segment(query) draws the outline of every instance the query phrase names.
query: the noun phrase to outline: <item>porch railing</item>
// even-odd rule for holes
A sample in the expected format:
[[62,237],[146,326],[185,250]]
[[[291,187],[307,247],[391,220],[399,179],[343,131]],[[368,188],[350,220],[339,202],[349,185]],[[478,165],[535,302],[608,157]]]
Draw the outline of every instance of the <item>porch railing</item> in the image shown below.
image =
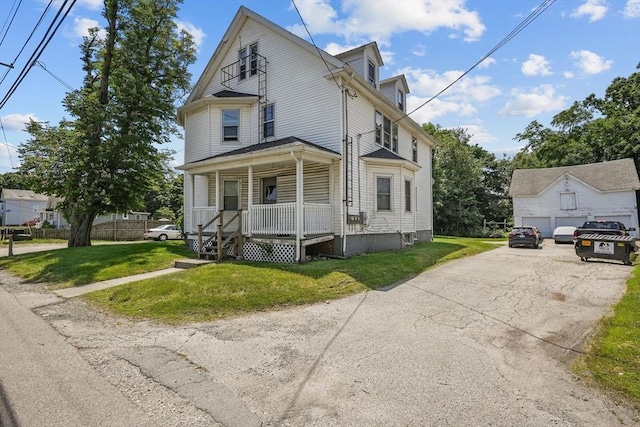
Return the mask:
[[[198,232],[198,225],[205,224],[209,223],[217,214],[218,212],[215,206],[208,206],[206,207],[192,207],[192,221],[191,226],[192,232]],[[208,232],[215,232],[217,229],[215,223],[202,230]]]
[[[242,231],[244,235],[296,235],[296,203],[278,203],[276,204],[253,205],[249,210],[243,211]],[[332,206],[327,204],[304,203],[304,235],[331,233],[333,230],[333,211]],[[250,224],[251,230],[248,229]]]

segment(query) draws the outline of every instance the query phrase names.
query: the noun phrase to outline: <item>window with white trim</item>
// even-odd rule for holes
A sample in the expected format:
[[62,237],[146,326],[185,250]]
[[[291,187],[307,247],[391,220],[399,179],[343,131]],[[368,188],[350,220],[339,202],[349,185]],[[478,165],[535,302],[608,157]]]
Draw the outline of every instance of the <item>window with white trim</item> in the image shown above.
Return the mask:
[[404,102],[405,96],[403,91],[399,89],[398,88],[397,94],[397,98],[398,108],[402,111],[404,112]]
[[413,136],[412,137],[412,158],[413,162],[417,163],[418,161],[418,145],[417,138]]
[[560,193],[560,200],[561,210],[573,210],[577,209],[576,196],[577,195],[573,192],[568,192],[564,193]]
[[122,219],[129,219],[129,213],[127,212],[128,213],[123,213],[122,215]]
[[263,109],[263,137],[265,138],[274,137],[275,135],[274,104],[268,104]]
[[238,180],[223,180],[223,210],[237,211],[239,208],[239,189],[240,185]]
[[405,211],[410,212],[412,211],[412,184],[411,180],[405,180]]
[[382,143],[382,135],[383,115],[379,111],[375,111],[375,141],[376,143],[381,145]]
[[242,48],[238,51],[239,69],[239,75],[238,73],[239,80],[243,80],[250,76],[256,75],[258,70],[258,43],[254,43],[247,47]]
[[376,179],[376,211],[391,211],[391,195],[392,181],[391,177],[385,177],[377,176]]
[[396,153],[398,152],[398,126],[396,123],[392,123],[392,131],[391,146],[391,150]]
[[382,145],[386,148],[396,153],[398,152],[398,126],[392,122],[390,118],[383,115],[383,114],[376,110],[375,113],[375,143]]
[[232,141],[238,141],[239,118],[240,114],[240,110],[236,109],[223,109],[222,112],[223,139],[223,141],[227,142]]
[[368,62],[368,66],[367,71],[368,69],[367,75],[367,79],[370,85],[374,87],[376,87],[376,67],[374,63],[370,60]]

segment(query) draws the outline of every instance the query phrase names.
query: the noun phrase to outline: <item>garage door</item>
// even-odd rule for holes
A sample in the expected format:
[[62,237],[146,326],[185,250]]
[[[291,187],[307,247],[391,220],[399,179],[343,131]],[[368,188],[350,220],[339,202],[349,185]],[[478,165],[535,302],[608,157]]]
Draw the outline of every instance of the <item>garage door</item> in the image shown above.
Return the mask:
[[579,227],[583,225],[587,220],[587,217],[556,217],[555,224],[556,227],[565,226],[570,226]]
[[551,237],[552,235],[551,221],[550,217],[522,217],[522,226],[534,226],[538,228],[542,233],[543,237]]

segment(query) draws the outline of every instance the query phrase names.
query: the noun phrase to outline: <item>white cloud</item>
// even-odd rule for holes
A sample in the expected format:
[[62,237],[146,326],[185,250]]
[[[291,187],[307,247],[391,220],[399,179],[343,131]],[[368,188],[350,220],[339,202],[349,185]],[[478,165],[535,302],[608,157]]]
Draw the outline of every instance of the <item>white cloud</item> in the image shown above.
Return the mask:
[[623,12],[623,15],[627,18],[635,18],[640,17],[640,0],[627,0],[627,3],[625,8]]
[[424,57],[426,54],[426,46],[422,44],[418,44],[412,49],[411,53],[416,56],[420,57]]
[[[461,36],[467,41],[474,41],[479,39],[486,29],[480,18],[478,13],[467,9],[464,0],[451,0],[445,1],[437,0],[407,1],[399,2],[395,0],[344,0],[341,12],[345,16],[340,19],[328,0],[298,0],[296,4],[311,34],[335,34],[344,37],[348,42],[361,44],[367,41],[376,40],[382,46],[387,45],[392,35],[408,31],[415,31],[430,33],[440,29],[450,30],[456,38]],[[300,23],[287,28],[301,37],[307,37],[306,31]]]
[[205,32],[200,28],[196,27],[195,25],[190,22],[177,20],[176,23],[178,30],[183,30],[188,33],[192,36],[197,50],[203,43],[206,36]]
[[104,4],[104,0],[79,0],[77,5],[83,6],[88,9],[93,10],[100,10],[103,8]]
[[[78,37],[83,37],[89,35],[89,29],[95,27],[100,28],[99,22],[95,20],[87,18],[74,18],[73,34]],[[104,36],[105,31],[101,29],[100,34]]]
[[495,59],[489,57],[482,61],[478,66],[478,68],[484,69],[485,68],[489,68],[489,67],[497,62]]
[[[431,122],[436,123],[436,119],[451,114],[456,114],[462,116],[469,116],[478,112],[473,106],[467,103],[455,102],[443,100],[436,98],[410,115],[411,118],[419,124]],[[431,98],[427,97],[420,97],[409,95],[407,98],[407,112],[411,112],[422,105]]]
[[575,78],[575,74],[573,72],[569,71],[565,71],[564,70],[563,75],[566,79],[571,79]]
[[547,76],[552,74],[549,65],[549,61],[543,56],[534,54],[530,54],[529,59],[522,64],[521,70],[524,75],[529,76]]
[[24,131],[25,128],[30,119],[36,121],[41,121],[32,113],[28,113],[26,114],[10,114],[2,117],[1,120],[3,125],[5,129],[13,131]]
[[[491,77],[481,75],[475,76],[471,76],[467,75],[444,92],[440,97],[450,101],[454,101],[467,103],[480,102],[484,102],[496,96],[500,95],[500,89],[490,84]],[[407,68],[397,70],[397,74],[405,74],[412,93],[416,96],[430,97],[438,93],[457,79],[464,72],[456,70],[450,71],[439,74],[432,70]]]
[[597,74],[609,69],[614,62],[611,60],[607,60],[592,52],[585,50],[580,51],[571,51],[570,57],[575,60],[574,64],[583,72],[587,74]]
[[512,98],[498,114],[502,116],[520,116],[533,117],[542,113],[561,110],[564,106],[566,101],[568,101],[568,97],[556,94],[555,89],[550,85],[542,85],[529,92],[524,92],[515,88],[512,92]]
[[608,10],[608,8],[604,0],[587,0],[586,2],[576,9],[575,9],[571,15],[573,17],[579,18],[585,16],[589,16],[589,22],[594,22],[604,18]]

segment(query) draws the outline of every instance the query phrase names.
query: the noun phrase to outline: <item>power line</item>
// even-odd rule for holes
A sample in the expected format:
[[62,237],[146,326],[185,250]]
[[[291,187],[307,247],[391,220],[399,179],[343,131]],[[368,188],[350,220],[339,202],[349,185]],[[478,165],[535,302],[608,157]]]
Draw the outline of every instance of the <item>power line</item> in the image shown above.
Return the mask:
[[291,0],[294,7],[300,19],[302,24],[304,27],[312,43],[316,49],[321,59],[332,76],[334,81],[337,85],[338,89],[342,91],[342,89],[338,83],[336,78],[318,47],[315,42],[302,17],[300,12],[294,0]]
[[4,127],[2,121],[1,116],[0,119],[0,127],[2,130],[3,135],[4,139],[4,143],[6,147],[8,152],[11,165],[11,168],[14,169],[13,158],[12,160],[11,149],[11,145],[8,143]]
[[[18,53],[14,59],[11,63],[11,68],[18,59],[37,30],[48,12],[53,3],[54,0],[50,0],[49,4],[47,6],[40,17],[40,18],[34,27],[27,39]],[[0,85],[4,81],[9,72],[8,69],[0,80]],[[3,43],[0,41],[0,45]],[[8,33],[8,28],[7,31]],[[6,37],[6,32],[5,35]],[[4,41],[4,36],[3,39]]]
[[53,77],[59,82],[66,87],[69,91],[73,91],[75,89],[69,85],[64,81],[49,70],[46,68],[46,64],[40,61],[34,61],[33,66],[37,65],[38,66],[44,70]]
[[[393,121],[394,124],[414,113],[435,99],[450,88],[473,70],[481,63],[509,42],[536,19],[553,4],[557,0],[545,0],[539,6],[495,46],[490,51],[484,55],[473,65],[456,79],[436,94],[416,108]],[[374,130],[360,134],[361,135],[366,135],[378,131],[375,128]]]
[[22,0],[19,0],[19,2],[14,1],[14,5],[13,3],[10,13],[10,17],[8,14],[7,18],[4,23],[2,29],[0,29],[0,35],[4,30],[4,34],[0,40],[0,46],[1,46],[5,39],[14,20],[18,10],[21,6]]
[[[15,92],[26,76],[34,63],[38,60],[40,56],[51,40],[67,16],[77,0],[70,0],[65,0],[38,46],[23,68],[20,74],[7,93],[0,102],[0,109],[2,109],[10,98]],[[71,1],[71,3],[64,13],[61,19],[55,24],[61,14],[62,14],[65,7],[69,1]]]

